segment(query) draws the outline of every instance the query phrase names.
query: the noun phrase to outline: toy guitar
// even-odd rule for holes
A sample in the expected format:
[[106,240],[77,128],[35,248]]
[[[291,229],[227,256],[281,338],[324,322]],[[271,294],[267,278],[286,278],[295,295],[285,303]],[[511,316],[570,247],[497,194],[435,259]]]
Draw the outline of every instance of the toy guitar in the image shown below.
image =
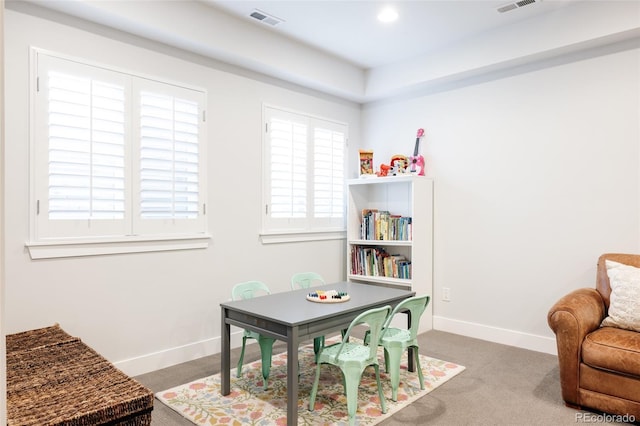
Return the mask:
[[410,156],[410,173],[416,173],[420,176],[425,176],[425,161],[423,156],[418,154],[420,140],[424,134],[424,130],[421,128],[417,131],[415,147],[414,151],[413,156]]

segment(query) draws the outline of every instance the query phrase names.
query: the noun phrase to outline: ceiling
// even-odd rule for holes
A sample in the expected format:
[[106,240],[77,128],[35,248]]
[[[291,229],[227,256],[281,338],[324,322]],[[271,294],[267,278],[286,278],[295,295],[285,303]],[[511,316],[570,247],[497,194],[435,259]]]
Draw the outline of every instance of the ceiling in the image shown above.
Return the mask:
[[[449,44],[502,27],[511,25],[584,0],[526,0],[520,3],[530,3],[503,13],[497,12],[499,7],[516,3],[508,0],[392,0],[388,1],[368,0],[266,0],[262,1],[248,0],[202,0],[209,4],[256,25],[274,31],[330,53],[365,69],[373,68],[425,55]],[[389,5],[396,7],[399,16],[396,22],[384,24],[377,21],[376,17],[381,8]],[[256,9],[284,22],[272,26],[248,16]]]

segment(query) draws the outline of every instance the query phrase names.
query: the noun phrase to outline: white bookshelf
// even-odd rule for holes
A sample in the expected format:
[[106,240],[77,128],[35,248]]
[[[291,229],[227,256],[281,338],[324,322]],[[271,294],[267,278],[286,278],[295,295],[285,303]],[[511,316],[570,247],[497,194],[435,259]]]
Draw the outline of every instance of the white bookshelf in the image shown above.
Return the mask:
[[[366,282],[380,285],[412,289],[417,295],[429,294],[432,299],[421,319],[420,331],[432,330],[433,275],[433,179],[421,176],[404,175],[399,176],[354,179],[348,180],[347,247],[347,280],[355,282]],[[352,272],[352,251],[354,247],[383,248],[388,254],[399,254],[411,261],[411,278],[397,278],[374,275],[360,275]],[[412,229],[410,240],[384,240],[362,239],[361,227],[363,209],[375,209],[406,217],[411,217]]]

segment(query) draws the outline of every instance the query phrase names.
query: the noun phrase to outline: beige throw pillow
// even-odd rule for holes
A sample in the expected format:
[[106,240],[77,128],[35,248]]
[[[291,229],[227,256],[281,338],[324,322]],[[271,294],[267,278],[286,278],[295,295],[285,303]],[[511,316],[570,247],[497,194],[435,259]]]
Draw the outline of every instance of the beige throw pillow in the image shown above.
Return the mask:
[[611,288],[610,303],[608,315],[602,322],[601,326],[611,326],[640,332],[640,268],[611,261],[605,260],[606,266]]

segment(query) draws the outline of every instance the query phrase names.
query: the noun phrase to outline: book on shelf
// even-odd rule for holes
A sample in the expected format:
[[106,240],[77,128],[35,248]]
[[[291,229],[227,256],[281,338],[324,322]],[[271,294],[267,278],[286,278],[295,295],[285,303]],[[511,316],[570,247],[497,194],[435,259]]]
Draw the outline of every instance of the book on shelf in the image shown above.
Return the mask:
[[356,245],[351,247],[351,251],[350,255],[351,261],[351,273],[355,275],[410,279],[411,277],[411,261],[407,259],[404,255],[396,254],[390,254],[383,248],[377,247],[360,246]]
[[361,217],[360,239],[367,240],[389,240],[408,241],[412,239],[412,218],[390,213],[390,211],[374,209],[363,209]]

